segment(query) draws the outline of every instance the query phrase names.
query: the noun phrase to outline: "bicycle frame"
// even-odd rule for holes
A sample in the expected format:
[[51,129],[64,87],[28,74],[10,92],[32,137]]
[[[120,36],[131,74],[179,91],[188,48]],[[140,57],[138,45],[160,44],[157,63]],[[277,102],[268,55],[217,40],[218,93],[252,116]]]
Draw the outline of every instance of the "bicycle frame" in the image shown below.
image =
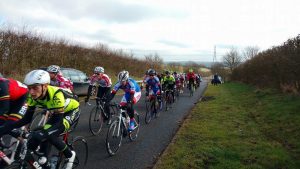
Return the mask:
[[[16,139],[16,142],[13,143],[9,146],[3,146],[3,147],[8,149],[13,146],[15,146],[14,149],[13,149],[10,157],[7,157],[5,153],[4,152],[0,150],[0,159],[4,160],[6,164],[10,165],[11,164],[15,161],[16,152],[21,142],[23,141],[22,138],[16,138],[12,137],[13,140],[13,138]],[[22,127],[21,130],[25,130],[25,127]]]

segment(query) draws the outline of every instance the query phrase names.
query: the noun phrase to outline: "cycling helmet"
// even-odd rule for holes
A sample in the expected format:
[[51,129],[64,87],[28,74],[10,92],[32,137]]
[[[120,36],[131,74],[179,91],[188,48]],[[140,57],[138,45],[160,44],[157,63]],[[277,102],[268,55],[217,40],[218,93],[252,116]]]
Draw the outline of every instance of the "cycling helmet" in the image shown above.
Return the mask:
[[173,74],[177,74],[176,70],[175,72],[174,70]]
[[47,68],[47,72],[54,73],[58,73],[60,71],[60,67],[56,65],[52,65]]
[[122,71],[118,74],[118,78],[119,82],[123,81],[127,81],[129,77],[129,72],[124,70]]
[[104,69],[105,68],[101,67],[97,66],[99,67],[95,67],[94,72],[95,73],[104,73]]
[[165,74],[168,75],[171,73],[169,71],[165,71]]
[[149,69],[148,72],[149,75],[155,75],[156,73],[156,71],[152,69]]
[[191,68],[190,67],[189,72],[193,72],[193,69]]
[[30,72],[25,76],[24,83],[27,85],[44,84],[49,84],[50,82],[50,77],[48,72],[43,70],[34,70]]

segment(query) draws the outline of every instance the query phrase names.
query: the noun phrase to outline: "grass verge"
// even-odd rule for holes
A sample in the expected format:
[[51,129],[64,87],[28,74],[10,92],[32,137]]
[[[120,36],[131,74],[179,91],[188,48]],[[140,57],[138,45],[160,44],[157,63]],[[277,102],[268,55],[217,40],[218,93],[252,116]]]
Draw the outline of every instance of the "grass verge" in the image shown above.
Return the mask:
[[229,83],[218,86],[209,86],[205,94],[205,100],[197,104],[178,132],[170,145],[165,151],[160,159],[153,168],[160,169],[220,168],[220,169],[229,168],[300,168],[300,97],[284,95],[271,90],[258,90],[243,84],[233,83]]

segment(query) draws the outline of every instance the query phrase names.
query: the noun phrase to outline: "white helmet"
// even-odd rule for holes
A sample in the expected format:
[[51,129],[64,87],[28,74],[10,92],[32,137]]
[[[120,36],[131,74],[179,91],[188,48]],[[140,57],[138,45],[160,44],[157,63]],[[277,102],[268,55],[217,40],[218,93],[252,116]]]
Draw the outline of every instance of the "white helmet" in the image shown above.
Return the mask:
[[124,70],[122,71],[118,74],[118,79],[120,82],[123,81],[127,81],[129,77],[129,72]]
[[50,77],[48,72],[43,70],[34,70],[30,72],[25,76],[24,82],[26,85],[43,84],[49,84],[50,82]]
[[58,73],[60,71],[60,67],[56,65],[50,65],[47,69],[48,72],[53,73]]
[[94,72],[95,73],[104,73],[104,68],[102,67],[95,67]]

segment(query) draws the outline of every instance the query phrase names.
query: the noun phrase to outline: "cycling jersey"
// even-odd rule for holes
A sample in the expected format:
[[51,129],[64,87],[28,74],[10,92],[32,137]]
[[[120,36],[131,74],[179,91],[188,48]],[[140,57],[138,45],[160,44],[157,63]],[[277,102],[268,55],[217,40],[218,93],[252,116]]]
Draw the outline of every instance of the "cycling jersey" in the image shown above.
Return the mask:
[[0,78],[0,118],[2,122],[0,122],[0,125],[3,124],[3,121],[10,120],[15,121],[22,118],[26,110],[26,108],[25,101],[27,96],[28,90],[26,86],[20,82],[13,79]]
[[41,99],[37,99],[35,100],[28,96],[27,103],[29,107],[29,108],[33,108],[38,107],[44,108],[48,110],[61,110],[66,113],[66,112],[70,111],[79,107],[79,102],[69,96],[66,95],[61,91],[65,89],[63,89],[53,86],[48,86],[47,91],[45,98]]
[[187,75],[187,81],[191,82],[189,81],[195,81],[196,80],[196,76],[193,72],[189,72]]
[[141,92],[140,86],[137,83],[134,79],[129,78],[126,84],[126,85],[123,86],[121,83],[122,82],[117,82],[114,87],[112,93],[116,93],[119,89],[122,89],[125,93],[129,93],[134,94],[136,92]]
[[160,82],[158,78],[159,77],[154,76],[153,78],[148,77],[145,81],[146,85],[146,91],[149,92],[149,88],[151,88],[151,89],[154,93],[155,94],[160,94],[160,89],[161,87]]
[[111,80],[107,74],[103,74],[101,78],[100,77],[99,75],[95,74],[94,74],[89,78],[90,80],[90,85],[98,84],[99,86],[104,87],[111,87],[112,83]]
[[51,78],[50,85],[59,87],[69,89],[72,91],[73,91],[73,83],[68,79],[62,76],[61,74],[57,74],[55,80],[52,80]]
[[134,79],[129,78],[126,83],[126,85],[122,85],[121,82],[117,82],[114,87],[111,93],[112,94],[111,98],[113,98],[113,97],[119,89],[122,89],[125,93],[121,101],[120,105],[126,105],[127,101],[133,100],[133,103],[137,103],[141,96],[141,91],[140,87]]
[[162,81],[164,85],[174,85],[175,83],[175,79],[171,74],[168,78],[168,76],[163,77],[163,80]]

